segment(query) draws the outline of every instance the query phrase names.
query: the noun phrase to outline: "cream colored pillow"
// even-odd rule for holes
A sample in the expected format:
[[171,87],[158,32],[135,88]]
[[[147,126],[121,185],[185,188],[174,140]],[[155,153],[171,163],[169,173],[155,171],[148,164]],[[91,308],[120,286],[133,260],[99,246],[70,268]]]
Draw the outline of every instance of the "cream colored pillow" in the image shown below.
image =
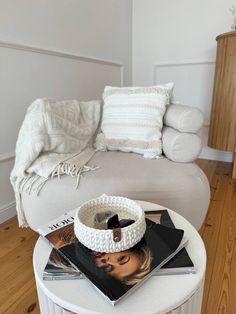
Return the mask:
[[173,161],[178,162],[192,162],[197,159],[197,158],[201,152],[202,146],[201,140],[197,134],[189,133],[182,133],[177,130],[170,127],[164,126],[162,131],[162,135],[163,151],[167,158]]
[[162,154],[161,131],[163,124],[163,116],[166,109],[166,105],[169,101],[171,97],[173,88],[173,83],[167,83],[169,84],[147,87],[127,87],[123,88],[107,86],[104,91],[103,96],[104,103],[101,127],[101,133],[97,136],[95,146],[99,150],[119,150],[125,152],[133,152],[141,154],[146,158],[154,158]]
[[196,133],[200,130],[203,125],[204,119],[204,117],[201,111],[197,108],[181,104],[172,104],[168,106],[167,107],[165,114],[163,118],[164,124],[177,130],[181,132]]

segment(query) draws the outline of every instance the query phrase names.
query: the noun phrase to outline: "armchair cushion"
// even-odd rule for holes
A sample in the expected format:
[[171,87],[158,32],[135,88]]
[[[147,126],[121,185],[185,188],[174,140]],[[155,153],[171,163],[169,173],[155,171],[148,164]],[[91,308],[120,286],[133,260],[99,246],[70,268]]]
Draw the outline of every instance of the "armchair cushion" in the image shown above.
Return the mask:
[[167,107],[164,117],[164,123],[165,125],[173,128],[181,132],[196,133],[199,131],[203,124],[204,119],[203,116],[202,112],[197,108],[185,105],[179,104],[172,104],[168,106]]
[[193,163],[176,163],[164,158],[146,160],[140,155],[133,153],[111,152],[97,152],[88,163],[88,166],[97,165],[101,166],[98,170],[89,172],[81,178],[79,188],[73,189],[76,179],[66,175],[59,180],[55,178],[48,180],[39,194],[23,192],[22,197],[22,201],[25,211],[26,218],[31,228],[37,230],[38,226],[56,218],[64,212],[77,207],[86,201],[99,196],[105,192],[107,195],[122,196],[134,199],[145,200],[165,206],[174,210],[185,217],[199,229],[205,217],[209,202],[209,185],[206,177],[199,167]]

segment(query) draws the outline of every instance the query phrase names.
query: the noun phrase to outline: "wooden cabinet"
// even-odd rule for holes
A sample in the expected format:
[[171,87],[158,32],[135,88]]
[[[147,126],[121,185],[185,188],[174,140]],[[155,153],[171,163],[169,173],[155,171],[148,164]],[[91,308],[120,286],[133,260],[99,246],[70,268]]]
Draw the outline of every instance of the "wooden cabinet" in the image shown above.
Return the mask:
[[217,53],[215,75],[213,95],[210,126],[208,144],[210,147],[221,150],[234,152],[234,159],[233,178],[236,178],[236,101],[236,31],[234,31],[219,35],[216,39],[217,41]]

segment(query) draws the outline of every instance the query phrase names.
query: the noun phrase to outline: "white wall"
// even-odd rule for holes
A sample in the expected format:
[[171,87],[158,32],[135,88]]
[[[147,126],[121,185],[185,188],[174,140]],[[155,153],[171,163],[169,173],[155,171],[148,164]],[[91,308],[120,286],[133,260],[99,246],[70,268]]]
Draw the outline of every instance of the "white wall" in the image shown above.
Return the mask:
[[28,106],[33,100],[39,97],[51,97],[59,99],[73,98],[83,100],[100,98],[105,84],[121,85],[131,85],[132,22],[132,0],[126,0],[40,0],[12,0],[6,1],[0,0],[0,223],[14,214],[14,196],[9,181],[10,170],[13,168],[15,144],[18,132]]
[[176,1],[166,0],[133,0],[133,85],[149,85],[167,81],[175,81],[175,98],[183,102],[198,107],[203,111],[205,118],[205,126],[201,134],[205,146],[202,152],[201,157],[205,158],[232,161],[232,153],[223,153],[206,147],[207,143],[214,73],[214,63],[216,55],[216,44],[215,37],[219,34],[229,31],[232,23],[232,16],[228,8],[235,2],[231,0],[180,0]]

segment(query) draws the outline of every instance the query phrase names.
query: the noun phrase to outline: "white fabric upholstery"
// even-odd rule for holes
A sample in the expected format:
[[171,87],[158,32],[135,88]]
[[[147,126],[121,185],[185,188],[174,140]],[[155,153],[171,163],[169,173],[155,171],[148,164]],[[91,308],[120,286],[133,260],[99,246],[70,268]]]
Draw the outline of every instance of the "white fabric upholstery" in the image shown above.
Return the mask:
[[146,158],[154,158],[161,155],[162,151],[161,136],[161,131],[163,124],[163,118],[166,108],[166,104],[170,97],[173,86],[173,84],[168,84],[164,85],[161,85],[149,87],[132,87],[126,88],[111,87],[107,86],[104,91],[103,97],[104,101],[103,114],[101,126],[102,133],[97,136],[95,147],[100,151],[111,150],[119,150],[125,152],[133,152],[141,154]]
[[134,199],[144,200],[159,204],[168,207],[181,214],[193,224],[198,229],[199,229],[205,217],[208,207],[210,194],[208,181],[205,175],[197,165],[193,163],[177,163],[164,158],[146,160],[140,155],[133,153],[111,152],[97,152],[92,158],[88,165],[100,165],[98,170],[89,172],[81,178],[80,184],[78,189],[73,189],[76,179],[66,175],[62,176],[59,181],[57,178],[47,181],[39,195],[23,193],[22,200],[27,220],[32,229],[36,230],[38,226],[43,224],[53,219],[67,211],[77,207],[86,201],[104,194],[122,196]]
[[201,151],[202,147],[201,139],[196,134],[190,133],[182,133],[172,128],[165,126],[162,131],[163,151],[166,157],[173,161],[178,162],[191,162],[196,160]]
[[172,104],[168,106],[167,107],[166,112],[164,116],[164,123],[165,125],[176,129],[181,132],[197,133],[199,131],[203,124],[204,118],[202,112],[197,108],[192,107],[190,106],[179,104]]

